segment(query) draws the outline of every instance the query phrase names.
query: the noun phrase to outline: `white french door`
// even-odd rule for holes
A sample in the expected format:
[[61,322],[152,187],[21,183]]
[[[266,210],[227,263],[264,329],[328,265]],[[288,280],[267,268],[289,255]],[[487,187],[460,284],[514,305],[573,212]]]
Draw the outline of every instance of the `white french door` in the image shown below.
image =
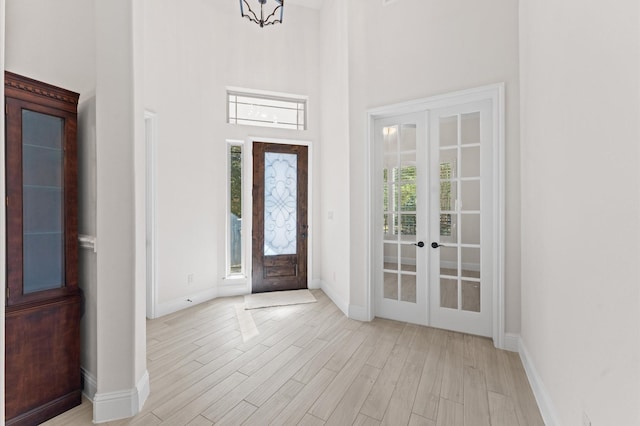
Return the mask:
[[501,289],[498,274],[502,267],[498,254],[498,238],[502,223],[496,194],[502,166],[498,154],[498,137],[502,121],[496,120],[496,96],[479,98],[472,99],[456,98],[452,101],[439,99],[431,103],[426,102],[420,111],[393,116],[392,108],[373,118],[371,143],[373,152],[372,197],[373,214],[372,225],[372,269],[375,316],[501,339],[498,331],[503,313],[495,316],[494,288]]
[[374,255],[378,266],[376,276],[376,312],[378,316],[392,319],[426,325],[427,317],[427,256],[426,239],[428,230],[426,217],[427,199],[426,147],[424,143],[426,136],[426,113],[416,113],[378,120],[375,125],[375,136],[377,172],[375,190],[378,215],[376,224],[377,242]]
[[485,336],[492,336],[493,231],[494,221],[492,184],[493,168],[492,142],[493,138],[491,101],[487,100],[430,111],[430,159],[429,164],[431,204],[429,224],[432,238],[430,246],[429,290],[430,326]]

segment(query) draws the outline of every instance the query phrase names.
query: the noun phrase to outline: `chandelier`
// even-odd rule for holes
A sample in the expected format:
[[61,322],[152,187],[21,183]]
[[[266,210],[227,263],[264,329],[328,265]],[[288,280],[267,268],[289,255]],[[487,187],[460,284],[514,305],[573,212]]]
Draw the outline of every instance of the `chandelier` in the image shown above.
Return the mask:
[[[241,16],[247,18],[251,21],[263,27],[268,25],[272,25],[276,23],[282,23],[284,3],[284,0],[240,0]],[[252,10],[250,3],[253,3],[256,11]],[[266,6],[267,3],[271,4],[275,3],[275,6]],[[257,11],[258,3],[260,9],[258,14]]]

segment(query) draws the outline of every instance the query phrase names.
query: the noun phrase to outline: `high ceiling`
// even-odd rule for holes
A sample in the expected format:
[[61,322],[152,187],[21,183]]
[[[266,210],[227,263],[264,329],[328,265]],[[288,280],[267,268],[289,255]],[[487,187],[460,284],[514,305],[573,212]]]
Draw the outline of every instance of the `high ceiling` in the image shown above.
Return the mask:
[[316,9],[320,9],[322,0],[286,0],[285,5],[289,4],[293,4],[307,7]]

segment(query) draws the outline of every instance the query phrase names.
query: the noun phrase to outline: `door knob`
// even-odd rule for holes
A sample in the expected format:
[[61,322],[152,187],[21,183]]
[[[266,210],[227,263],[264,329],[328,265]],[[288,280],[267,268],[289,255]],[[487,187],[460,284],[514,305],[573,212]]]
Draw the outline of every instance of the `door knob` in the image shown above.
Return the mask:
[[439,248],[441,245],[440,244],[436,242],[432,242],[431,245],[432,248]]
[[414,243],[414,245],[421,248],[424,247],[425,243],[424,245],[424,242],[421,241],[417,243]]

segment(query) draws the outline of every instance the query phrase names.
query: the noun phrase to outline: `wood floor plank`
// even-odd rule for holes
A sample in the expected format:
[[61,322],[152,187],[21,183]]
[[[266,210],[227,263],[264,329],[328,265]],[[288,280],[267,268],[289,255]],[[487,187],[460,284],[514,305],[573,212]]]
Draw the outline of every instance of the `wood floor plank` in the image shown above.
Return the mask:
[[202,415],[215,423],[225,416],[227,412],[248,396],[255,389],[267,380],[283,366],[290,362],[297,356],[301,349],[295,346],[289,346],[280,354],[257,371],[245,381],[218,400],[208,408],[202,412]]
[[178,410],[165,414],[166,417],[158,416],[163,420],[161,424],[166,425],[182,425],[186,424],[195,418],[214,402],[219,400],[230,393],[241,384],[247,380],[247,376],[237,372],[235,372],[219,383],[193,399],[187,404]]
[[254,405],[262,407],[266,400],[291,379],[294,374],[304,365],[310,361],[320,350],[327,345],[326,341],[316,339],[310,345],[300,351],[300,353],[290,362],[285,365],[274,373],[271,378],[255,388],[244,400]]
[[352,356],[364,341],[367,337],[363,332],[353,331],[350,335],[346,344],[339,348],[323,367],[337,372],[341,371]]
[[488,398],[491,423],[492,426],[521,426],[517,418],[515,407],[510,397],[505,396],[494,392],[488,391]]
[[410,351],[399,378],[382,421],[381,424],[392,426],[400,424],[408,424],[412,412],[417,390],[424,366],[425,362],[425,353],[421,350],[415,348]]
[[394,348],[374,385],[361,409],[362,413],[377,420],[382,420],[389,403],[394,390],[410,349],[406,346],[396,345]]
[[435,421],[428,419],[416,414],[417,413],[412,413],[408,425],[411,426],[436,426],[436,425]]
[[190,422],[189,422],[187,426],[213,426],[213,423],[201,416],[198,416]]
[[299,423],[296,424],[299,426],[321,426],[325,424],[325,422],[307,413]]
[[302,389],[304,386],[303,384],[289,379],[282,387],[262,404],[243,424],[245,426],[260,426],[270,424],[275,417],[285,408]]
[[431,344],[428,351],[423,371],[417,391],[413,409],[413,412],[422,417],[433,420],[437,419],[437,411],[440,398],[443,377],[444,365],[444,349],[441,345],[435,344]]
[[200,380],[190,383],[184,383],[185,387],[180,393],[172,393],[170,387],[167,393],[166,391],[162,400],[155,400],[157,405],[152,411],[163,420],[168,417],[174,412],[180,409],[191,401],[229,376],[237,372],[238,367],[242,365],[246,360],[257,356],[264,351],[266,347],[257,347],[250,351],[245,353],[239,357],[203,377],[199,377]]
[[380,421],[367,416],[361,413],[356,419],[353,424],[355,426],[378,426],[380,425]]
[[361,370],[366,360],[370,355],[374,348],[370,346],[360,346],[349,361],[323,393],[309,411],[310,414],[325,421],[327,420]]
[[[224,426],[234,426],[242,424],[245,420],[249,418],[258,408],[244,401],[241,401],[222,418],[214,424]],[[210,420],[204,418],[208,421]]]
[[464,408],[462,404],[442,398],[439,403],[438,414],[436,424],[438,426],[464,426]]
[[454,402],[463,403],[463,338],[460,334],[450,332],[447,336],[447,342],[445,351],[445,355],[443,371],[443,377],[441,389],[441,397]]
[[304,387],[280,413],[274,420],[273,424],[285,425],[296,424],[304,417],[306,413],[318,398],[335,378],[338,373],[325,369],[321,369]]
[[303,383],[307,383],[318,373],[340,348],[346,344],[352,332],[347,330],[341,330],[333,342],[330,342],[320,353],[304,366],[294,375],[294,379]]
[[358,375],[341,400],[325,424],[330,425],[339,426],[352,424],[358,415],[361,407],[380,373],[380,369],[369,365],[365,364]]
[[489,409],[486,385],[483,371],[467,364],[464,368],[464,418],[465,424],[473,424],[479,426],[491,426],[491,422],[489,414]]

